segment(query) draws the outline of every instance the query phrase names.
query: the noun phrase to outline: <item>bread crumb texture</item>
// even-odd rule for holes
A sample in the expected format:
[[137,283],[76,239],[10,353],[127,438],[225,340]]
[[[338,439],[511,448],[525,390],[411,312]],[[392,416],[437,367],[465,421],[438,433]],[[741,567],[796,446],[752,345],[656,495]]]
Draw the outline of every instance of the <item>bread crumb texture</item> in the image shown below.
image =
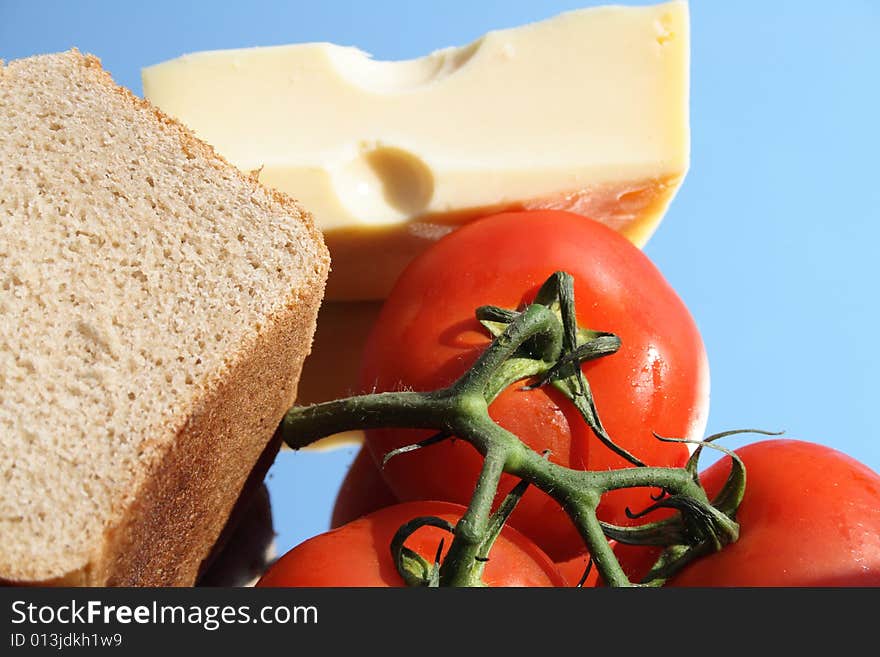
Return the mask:
[[106,537],[121,520],[154,464],[166,456],[190,419],[269,322],[293,304],[299,290],[323,286],[329,260],[309,215],[294,203],[242,175],[181,126],[116,85],[95,58],[72,51],[0,64],[0,543],[0,578],[16,581],[45,581],[94,566]]

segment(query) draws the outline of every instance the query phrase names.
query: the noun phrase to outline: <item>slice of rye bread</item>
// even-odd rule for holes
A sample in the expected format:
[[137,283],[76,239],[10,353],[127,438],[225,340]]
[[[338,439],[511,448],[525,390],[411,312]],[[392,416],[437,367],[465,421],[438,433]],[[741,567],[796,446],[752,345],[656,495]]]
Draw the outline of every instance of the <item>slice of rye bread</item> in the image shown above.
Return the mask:
[[295,395],[302,363],[309,351],[329,266],[329,255],[310,215],[292,199],[263,187],[234,168],[183,126],[115,84],[96,58],[75,51],[0,63],[0,546],[0,580],[20,584],[109,585],[191,585],[219,534],[247,478]]

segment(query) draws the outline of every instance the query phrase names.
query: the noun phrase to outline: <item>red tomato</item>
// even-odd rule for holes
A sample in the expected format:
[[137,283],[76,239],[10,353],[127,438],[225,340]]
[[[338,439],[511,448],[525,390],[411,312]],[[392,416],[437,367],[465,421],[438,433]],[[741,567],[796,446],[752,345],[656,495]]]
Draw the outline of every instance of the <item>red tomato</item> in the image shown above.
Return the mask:
[[[386,507],[336,529],[312,538],[294,548],[273,564],[259,582],[257,586],[308,587],[390,587],[405,586],[394,564],[390,550],[391,540],[401,525],[419,516],[436,516],[455,524],[465,511],[464,507],[446,502],[412,502]],[[506,525],[490,551],[483,578],[487,585],[495,587],[539,587],[564,586],[565,582],[552,561],[531,540]],[[453,536],[436,527],[422,527],[408,538],[405,545],[432,562],[442,539],[447,549]]]
[[398,501],[391,492],[374,463],[369,453],[365,448],[361,448],[346,475],[337,494],[331,518],[331,527],[336,528],[372,512],[394,504]]
[[[737,514],[741,529],[739,540],[717,552],[693,562],[668,582],[666,586],[722,586],[753,587],[880,586],[880,475],[850,457],[828,447],[812,443],[792,440],[770,440],[758,442],[737,450],[747,469],[746,493]],[[712,496],[723,486],[730,469],[729,459],[725,458],[709,467],[700,477],[704,486]],[[629,548],[618,556],[625,570],[641,578],[651,565],[644,549]]]
[[[581,216],[561,211],[531,211],[495,215],[466,225],[432,246],[411,264],[388,297],[365,349],[361,379],[363,390],[433,390],[450,384],[465,371],[491,341],[474,316],[475,309],[485,303],[514,309],[529,301],[552,272],[563,269],[573,275],[578,321],[583,327],[616,333],[623,342],[619,352],[583,365],[602,419],[611,437],[649,465],[680,466],[688,459],[686,446],[659,442],[651,433],[689,438],[702,437],[708,410],[708,367],[702,339],[687,308],[649,259],[627,240],[605,226]],[[573,468],[603,470],[627,466],[627,462],[600,444],[569,401],[549,387],[526,392],[513,385],[489,407],[492,417],[538,452],[549,450],[552,461]],[[461,441],[449,441],[392,459],[382,473],[399,500],[440,499],[468,503],[483,459],[470,445]],[[553,500],[534,488],[527,492],[509,522],[532,538],[556,560],[576,555],[584,547],[570,520]],[[649,489],[612,492],[604,497],[599,516],[610,523],[631,524],[623,509],[639,510],[651,504]],[[424,439],[429,433],[406,430],[368,431],[367,444],[376,462],[392,449]],[[516,483],[508,476],[502,484],[502,494]]]

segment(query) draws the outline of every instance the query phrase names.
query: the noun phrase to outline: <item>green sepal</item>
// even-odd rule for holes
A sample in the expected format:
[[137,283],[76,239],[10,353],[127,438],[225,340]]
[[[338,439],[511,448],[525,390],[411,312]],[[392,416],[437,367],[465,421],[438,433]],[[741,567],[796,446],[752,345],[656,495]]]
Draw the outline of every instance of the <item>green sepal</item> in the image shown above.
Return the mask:
[[390,546],[392,558],[398,572],[408,586],[439,586],[439,557],[442,552],[442,543],[435,560],[435,564],[430,563],[420,555],[405,546],[405,542],[415,531],[425,526],[431,526],[441,528],[454,535],[455,528],[452,524],[441,518],[433,516],[424,516],[415,518],[401,526],[393,536]]

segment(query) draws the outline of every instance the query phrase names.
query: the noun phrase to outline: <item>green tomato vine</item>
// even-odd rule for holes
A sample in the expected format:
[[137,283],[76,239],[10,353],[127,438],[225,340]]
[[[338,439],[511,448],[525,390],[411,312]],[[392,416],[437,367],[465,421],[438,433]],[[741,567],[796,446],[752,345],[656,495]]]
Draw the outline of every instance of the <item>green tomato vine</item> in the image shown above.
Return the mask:
[[[429,392],[389,392],[369,394],[303,407],[292,407],[278,428],[284,442],[296,450],[324,437],[342,431],[385,428],[417,428],[437,431],[430,439],[388,453],[386,460],[452,438],[466,441],[483,455],[483,465],[468,509],[455,526],[433,517],[417,518],[400,528],[390,548],[401,575],[409,585],[482,586],[482,573],[493,543],[514,506],[529,485],[537,487],[558,502],[574,522],[604,583],[611,586],[659,586],[691,561],[737,540],[740,529],[734,518],[746,488],[745,465],[732,451],[718,448],[731,456],[734,465],[722,490],[710,501],[696,473],[702,448],[718,438],[746,431],[773,435],[759,430],[740,430],[718,434],[701,441],[684,467],[650,467],[615,443],[603,427],[581,364],[589,360],[610,356],[620,348],[620,340],[614,335],[577,326],[572,276],[564,272],[556,272],[544,283],[532,304],[519,311],[484,305],[475,314],[494,339],[473,366],[449,387]],[[508,386],[529,379],[527,389],[552,384],[572,402],[600,442],[633,465],[622,469],[603,471],[577,470],[554,464],[490,418],[489,405]],[[612,490],[631,487],[653,487],[663,491],[651,507],[631,516],[639,517],[659,507],[676,511],[669,518],[632,527],[613,525],[599,520],[596,513],[602,495]],[[629,582],[614,553],[608,539],[630,544],[664,546],[661,555],[642,583]],[[442,526],[452,534],[452,543],[441,563],[442,545],[433,564],[404,546],[406,538],[422,525]],[[499,482],[503,472],[519,478],[522,482],[493,510]],[[656,436],[658,440],[688,442],[681,439]]]

